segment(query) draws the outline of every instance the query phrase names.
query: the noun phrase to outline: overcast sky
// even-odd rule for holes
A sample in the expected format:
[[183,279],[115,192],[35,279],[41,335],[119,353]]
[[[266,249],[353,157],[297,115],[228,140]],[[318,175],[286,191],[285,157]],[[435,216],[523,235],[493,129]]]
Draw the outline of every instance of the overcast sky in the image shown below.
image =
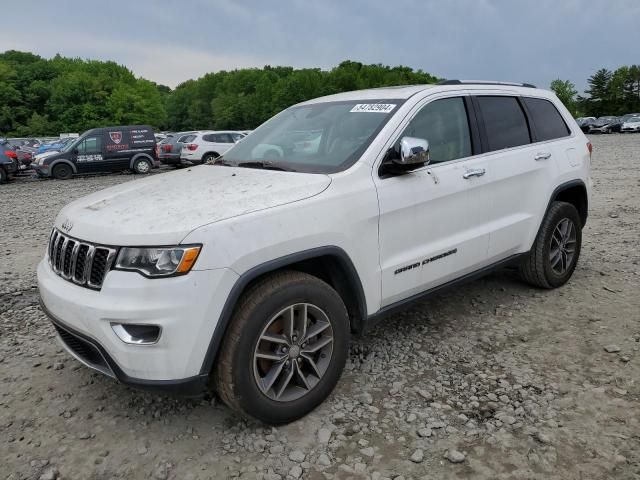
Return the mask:
[[221,0],[111,0],[99,2],[92,0],[3,1],[0,50],[13,49],[31,51],[46,57],[59,53],[64,56],[109,60],[125,65],[137,75],[173,87],[185,80],[201,76],[206,72],[252,66],[277,65],[330,68],[347,59],[369,63],[410,66],[445,78],[492,79],[530,82],[546,88],[554,78],[571,79],[580,89],[586,85],[586,78],[600,67],[613,69],[626,64],[640,63],[640,0]]

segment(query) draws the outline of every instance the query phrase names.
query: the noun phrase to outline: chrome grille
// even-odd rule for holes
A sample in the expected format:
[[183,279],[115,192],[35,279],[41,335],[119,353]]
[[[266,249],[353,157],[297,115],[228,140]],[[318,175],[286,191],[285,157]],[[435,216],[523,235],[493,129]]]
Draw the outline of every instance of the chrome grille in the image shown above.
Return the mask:
[[101,288],[104,278],[113,265],[117,250],[113,248],[82,241],[69,237],[54,229],[51,235],[48,248],[49,263],[56,274],[63,278],[79,285],[94,289]]

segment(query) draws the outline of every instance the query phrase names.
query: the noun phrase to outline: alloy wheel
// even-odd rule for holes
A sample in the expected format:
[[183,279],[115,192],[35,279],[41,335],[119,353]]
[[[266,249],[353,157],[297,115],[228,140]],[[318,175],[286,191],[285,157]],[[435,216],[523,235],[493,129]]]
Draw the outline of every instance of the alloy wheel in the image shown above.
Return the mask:
[[550,241],[549,259],[552,270],[558,275],[562,275],[568,270],[572,263],[575,255],[576,241],[576,229],[572,221],[568,218],[564,218],[558,222],[555,228]]
[[271,318],[260,335],[253,354],[253,367],[256,384],[263,394],[274,401],[287,402],[296,400],[304,396],[316,386],[326,373],[330,363],[333,350],[333,329],[326,313],[318,307],[309,303],[298,303],[285,308]]

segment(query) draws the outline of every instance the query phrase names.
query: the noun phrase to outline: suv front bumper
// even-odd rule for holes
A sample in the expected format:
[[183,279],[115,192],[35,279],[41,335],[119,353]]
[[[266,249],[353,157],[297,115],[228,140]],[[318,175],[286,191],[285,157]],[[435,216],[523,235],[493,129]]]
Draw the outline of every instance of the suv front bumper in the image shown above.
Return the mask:
[[[38,282],[43,310],[50,318],[65,349],[84,364],[129,385],[149,389],[173,391],[185,395],[196,395],[205,391],[208,381],[208,372],[202,370],[212,336],[226,298],[238,277],[234,272],[228,269],[193,271],[187,275],[160,279],[148,279],[134,272],[110,271],[106,276],[100,292],[73,284],[54,273],[46,259],[38,264]],[[114,332],[112,324],[156,325],[162,328],[160,338],[153,345],[138,345],[125,343]]]

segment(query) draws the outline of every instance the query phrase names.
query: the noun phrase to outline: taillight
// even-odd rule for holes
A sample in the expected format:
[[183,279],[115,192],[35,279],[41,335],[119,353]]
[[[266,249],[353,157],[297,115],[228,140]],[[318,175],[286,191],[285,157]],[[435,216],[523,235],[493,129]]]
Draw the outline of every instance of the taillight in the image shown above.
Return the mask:
[[198,147],[198,145],[196,144],[190,143],[192,144],[188,144],[187,147],[188,150],[193,151],[197,149]]
[[587,144],[587,148],[590,155],[592,154],[593,148],[592,144],[589,141]]
[[171,152],[172,150],[172,146],[170,145],[162,145],[162,151],[165,152]]
[[8,157],[13,159],[17,159],[17,155],[16,152],[12,151],[6,151],[5,153]]

